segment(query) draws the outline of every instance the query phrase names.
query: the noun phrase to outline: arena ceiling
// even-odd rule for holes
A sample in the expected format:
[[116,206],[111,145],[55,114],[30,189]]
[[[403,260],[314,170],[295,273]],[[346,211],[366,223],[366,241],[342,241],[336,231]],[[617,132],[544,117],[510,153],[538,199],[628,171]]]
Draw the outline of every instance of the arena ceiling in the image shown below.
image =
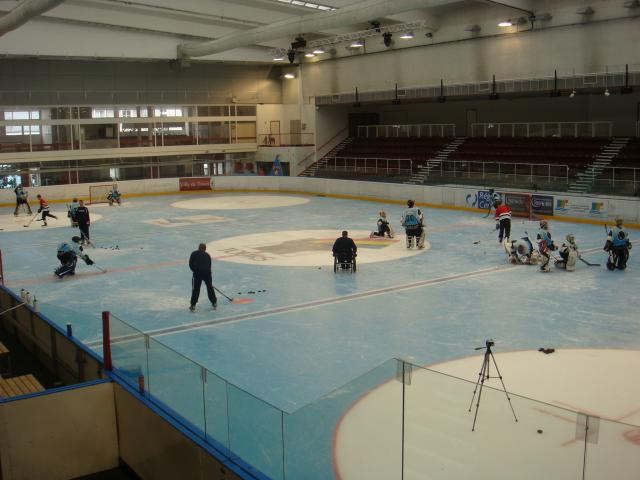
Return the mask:
[[[336,48],[337,40],[378,28],[377,42],[382,43],[382,35],[387,29],[395,35],[392,48],[404,48],[412,44],[397,40],[404,31],[419,32],[421,42],[431,39],[446,20],[457,16],[466,27],[459,26],[460,35],[473,35],[474,19],[495,21],[512,17],[524,19],[553,3],[546,0],[363,0],[179,0],[25,0],[0,0],[0,55],[25,57],[152,60],[185,58],[195,60],[274,63],[274,57],[286,55],[296,37],[302,35],[307,42],[323,43],[332,56],[346,55],[344,47]],[[24,10],[35,9],[36,14],[18,12],[17,8]],[[299,59],[306,49],[299,49]]]

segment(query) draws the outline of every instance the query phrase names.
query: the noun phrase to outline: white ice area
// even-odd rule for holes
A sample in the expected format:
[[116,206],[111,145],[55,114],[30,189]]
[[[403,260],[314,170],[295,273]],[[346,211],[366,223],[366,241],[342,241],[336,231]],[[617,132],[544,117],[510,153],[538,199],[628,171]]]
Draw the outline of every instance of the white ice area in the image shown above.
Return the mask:
[[[247,264],[273,266],[333,266],[331,251],[334,242],[342,233],[338,230],[297,230],[269,232],[231,237],[209,243],[207,249],[211,255],[219,260]],[[363,264],[395,260],[416,255],[430,249],[430,242],[425,242],[425,249],[406,248],[406,236],[397,234],[393,239],[383,238],[369,238],[371,231],[355,230],[348,235],[353,239],[358,247],[357,264]]]
[[146,223],[163,227],[171,228],[194,225],[195,224],[202,224],[223,222],[230,220],[224,217],[209,215],[192,215],[194,216],[171,217],[144,220],[144,223]]
[[178,201],[170,205],[175,208],[201,210],[231,210],[258,209],[287,207],[305,204],[309,202],[308,198],[304,197],[272,195],[244,195],[240,196],[215,196]]
[[[592,418],[591,431],[593,436],[587,446],[587,478],[602,479],[638,478],[629,476],[630,472],[640,473],[640,429],[633,426],[640,424],[640,384],[636,381],[640,373],[640,350],[559,349],[549,355],[534,350],[494,354],[518,419],[516,424],[492,362],[490,366],[491,378],[484,383],[496,389],[483,388],[475,431],[472,426],[476,402],[469,408],[483,357],[474,356],[435,365],[425,369],[412,369],[411,384],[405,387],[405,479],[558,479],[581,478],[585,439],[576,437],[578,416],[575,411],[602,418],[599,422]],[[402,411],[402,384],[394,379],[370,391],[355,402],[336,426],[334,449],[336,477],[345,480],[398,478],[401,465]],[[614,464],[610,458],[621,460]]]
[[[32,215],[26,215],[22,213],[18,216],[11,214],[0,215],[0,230],[6,232],[14,232],[34,230],[42,230],[65,227],[70,227],[70,222],[67,216],[66,210],[51,210],[51,213],[58,218],[47,217],[47,227],[44,227],[41,218],[41,213],[36,214],[37,209],[34,209]],[[91,222],[97,221],[101,219],[102,215],[97,214],[90,212]]]

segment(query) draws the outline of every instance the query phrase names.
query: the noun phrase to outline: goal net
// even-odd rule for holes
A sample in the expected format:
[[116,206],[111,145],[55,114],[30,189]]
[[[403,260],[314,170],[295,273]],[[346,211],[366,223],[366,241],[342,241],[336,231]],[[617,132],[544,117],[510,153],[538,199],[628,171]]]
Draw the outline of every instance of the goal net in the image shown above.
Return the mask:
[[89,205],[93,204],[102,203],[108,203],[107,197],[108,193],[112,190],[113,184],[102,184],[100,185],[94,185],[89,187]]

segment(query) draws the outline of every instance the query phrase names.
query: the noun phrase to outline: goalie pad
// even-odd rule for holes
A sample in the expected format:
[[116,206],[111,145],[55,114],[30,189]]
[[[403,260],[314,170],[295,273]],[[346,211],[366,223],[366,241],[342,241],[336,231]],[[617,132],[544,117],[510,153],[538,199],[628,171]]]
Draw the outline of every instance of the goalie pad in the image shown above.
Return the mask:
[[566,262],[566,270],[569,271],[574,271],[578,256],[578,254],[575,250],[569,249],[568,256]]

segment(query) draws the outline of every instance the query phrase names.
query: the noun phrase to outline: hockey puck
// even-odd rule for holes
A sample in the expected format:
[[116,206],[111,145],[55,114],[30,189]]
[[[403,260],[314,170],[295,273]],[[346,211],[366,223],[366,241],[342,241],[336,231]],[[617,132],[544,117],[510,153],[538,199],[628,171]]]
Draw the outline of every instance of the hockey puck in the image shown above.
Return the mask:
[[538,434],[542,434],[543,432],[543,430],[542,429],[538,429],[537,432]]

